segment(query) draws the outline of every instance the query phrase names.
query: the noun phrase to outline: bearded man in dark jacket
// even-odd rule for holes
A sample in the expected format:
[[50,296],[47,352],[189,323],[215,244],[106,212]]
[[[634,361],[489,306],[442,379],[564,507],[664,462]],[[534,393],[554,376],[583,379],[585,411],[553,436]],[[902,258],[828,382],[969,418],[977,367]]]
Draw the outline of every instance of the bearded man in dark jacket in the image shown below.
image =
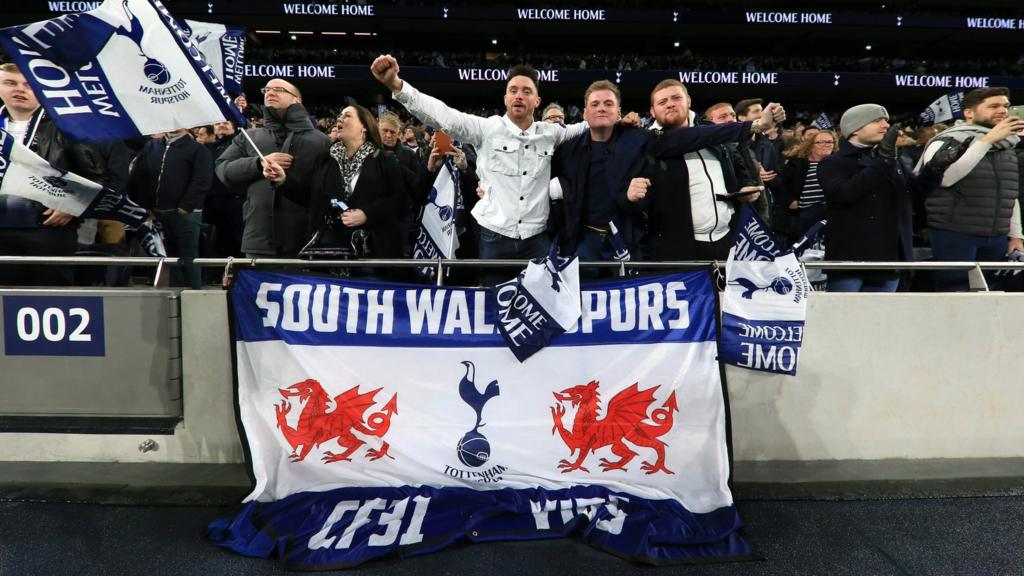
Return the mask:
[[[327,160],[331,143],[329,137],[315,128],[301,102],[301,93],[293,84],[281,79],[271,79],[262,90],[264,94],[264,125],[246,132],[259,149],[258,153],[245,137],[235,138],[230,146],[216,161],[216,176],[229,188],[246,186],[246,198],[243,211],[245,226],[242,241],[242,250],[248,257],[295,257],[307,240],[310,181],[316,169]],[[264,178],[260,153],[285,169],[287,177],[282,185],[276,186]]]

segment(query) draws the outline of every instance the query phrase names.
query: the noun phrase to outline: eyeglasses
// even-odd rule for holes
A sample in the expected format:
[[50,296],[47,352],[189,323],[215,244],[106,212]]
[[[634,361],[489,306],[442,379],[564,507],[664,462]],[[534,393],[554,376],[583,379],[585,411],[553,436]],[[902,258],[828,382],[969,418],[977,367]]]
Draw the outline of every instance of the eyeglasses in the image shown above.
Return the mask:
[[267,86],[260,89],[262,94],[267,94],[268,92],[279,93],[286,93],[296,97],[298,96],[287,89],[283,87],[277,86]]

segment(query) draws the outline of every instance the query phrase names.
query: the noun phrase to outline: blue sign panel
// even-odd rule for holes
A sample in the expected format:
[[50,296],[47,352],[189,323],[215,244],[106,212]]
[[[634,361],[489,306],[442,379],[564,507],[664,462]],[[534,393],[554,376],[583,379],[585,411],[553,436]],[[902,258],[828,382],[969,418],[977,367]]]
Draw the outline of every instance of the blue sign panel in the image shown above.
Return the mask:
[[12,296],[3,296],[4,353],[9,356],[22,355],[45,356],[105,356],[105,335],[102,297],[64,296]]

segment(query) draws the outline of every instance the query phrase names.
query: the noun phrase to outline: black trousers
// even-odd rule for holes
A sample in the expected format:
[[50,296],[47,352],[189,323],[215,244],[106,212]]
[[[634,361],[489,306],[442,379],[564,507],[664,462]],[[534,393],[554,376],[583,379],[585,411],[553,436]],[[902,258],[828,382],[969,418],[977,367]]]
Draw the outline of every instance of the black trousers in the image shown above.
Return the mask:
[[[0,229],[0,255],[9,256],[73,256],[77,248],[77,228],[65,226],[63,227],[11,228]],[[74,270],[71,265],[0,265],[0,286],[69,286],[73,284]]]

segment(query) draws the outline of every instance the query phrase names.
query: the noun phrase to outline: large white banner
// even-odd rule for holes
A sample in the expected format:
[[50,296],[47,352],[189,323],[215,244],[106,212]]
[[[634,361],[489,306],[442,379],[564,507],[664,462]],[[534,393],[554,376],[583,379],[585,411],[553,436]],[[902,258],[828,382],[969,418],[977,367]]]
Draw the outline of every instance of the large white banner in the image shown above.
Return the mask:
[[386,553],[414,554],[435,550],[455,540],[546,537],[568,533],[583,524],[586,541],[626,557],[653,562],[689,561],[710,556],[745,556],[750,550],[736,533],[739,523],[727,484],[729,473],[722,383],[716,358],[715,295],[707,272],[605,283],[582,288],[583,314],[576,326],[520,364],[496,330],[498,318],[484,290],[373,283],[243,271],[231,294],[237,326],[239,406],[256,483],[240,516],[210,526],[213,539],[245,554],[267,556],[276,553],[295,567],[352,565]]

